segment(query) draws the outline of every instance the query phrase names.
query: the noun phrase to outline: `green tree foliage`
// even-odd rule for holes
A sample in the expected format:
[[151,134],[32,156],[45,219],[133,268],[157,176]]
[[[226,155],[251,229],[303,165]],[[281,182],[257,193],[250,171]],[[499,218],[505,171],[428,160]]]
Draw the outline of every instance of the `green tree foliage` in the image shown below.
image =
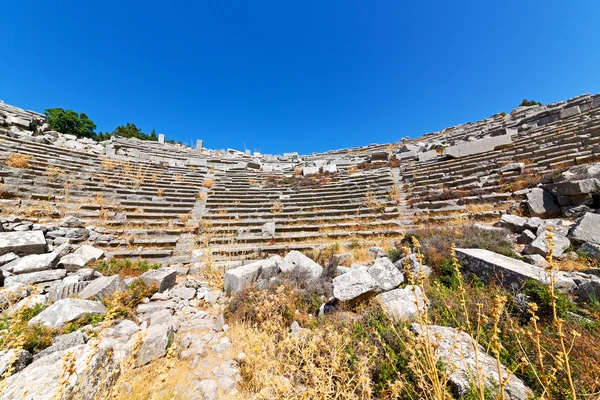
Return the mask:
[[520,107],[527,106],[540,106],[544,105],[540,102],[537,102],[533,100],[531,100],[523,99],[520,105]]
[[46,121],[53,130],[66,134],[71,134],[80,138],[84,137],[96,139],[95,131],[96,127],[95,123],[84,113],[78,113],[72,110],[65,110],[61,108],[51,108],[45,110]]
[[117,126],[111,135],[127,138],[136,138],[142,140],[157,141],[158,137],[154,129],[149,135],[145,133],[139,128],[135,124],[127,122],[126,125]]

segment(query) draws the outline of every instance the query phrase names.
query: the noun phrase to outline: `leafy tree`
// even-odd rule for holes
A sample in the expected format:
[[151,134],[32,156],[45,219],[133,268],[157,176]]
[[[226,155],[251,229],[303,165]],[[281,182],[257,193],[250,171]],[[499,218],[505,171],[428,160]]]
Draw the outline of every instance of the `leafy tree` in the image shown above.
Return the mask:
[[112,133],[113,135],[122,137],[127,138],[136,138],[142,140],[158,141],[158,139],[154,129],[150,135],[146,134],[133,123],[128,122],[123,126],[118,126]]
[[95,131],[96,127],[95,123],[84,113],[78,113],[72,110],[65,110],[61,108],[51,108],[45,110],[46,121],[53,130],[66,134],[71,134],[80,138],[85,137],[95,139],[96,137]]
[[540,106],[544,105],[540,102],[537,102],[533,100],[531,100],[523,99],[520,105],[520,107],[527,106]]

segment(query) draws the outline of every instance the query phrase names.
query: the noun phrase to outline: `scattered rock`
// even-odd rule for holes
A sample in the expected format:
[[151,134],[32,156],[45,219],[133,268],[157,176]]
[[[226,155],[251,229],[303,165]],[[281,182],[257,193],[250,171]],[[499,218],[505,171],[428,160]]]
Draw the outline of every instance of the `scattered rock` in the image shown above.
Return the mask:
[[572,239],[579,242],[585,242],[594,243],[600,245],[600,214],[596,214],[588,212],[574,224],[568,235]]
[[319,278],[323,271],[323,267],[298,251],[292,250],[284,257],[280,265],[280,270],[285,273],[306,273],[313,279]]
[[163,292],[168,289],[172,288],[176,283],[176,278],[177,274],[175,270],[167,267],[163,267],[155,270],[149,270],[138,277],[149,285],[156,285],[159,292]]
[[97,300],[101,301],[111,297],[117,292],[123,292],[128,290],[128,287],[119,275],[114,275],[112,276],[99,278],[89,283],[78,295],[79,298],[89,300]]
[[21,371],[30,363],[32,359],[32,355],[28,351],[21,349],[9,349],[0,351],[0,377],[6,377],[12,375]]
[[543,218],[551,218],[556,216],[560,216],[561,212],[560,207],[555,202],[554,198],[550,192],[540,188],[534,188],[527,195],[527,204],[531,215]]
[[[496,359],[490,355],[488,355],[483,347],[475,343],[477,355],[474,350],[474,339],[466,333],[453,328],[433,325],[425,326],[413,323],[411,328],[420,335],[428,335],[430,342],[435,344],[435,356],[443,361],[444,365],[448,366],[449,377],[456,396],[460,397],[468,393],[472,380],[472,373],[480,368],[482,369],[482,375],[486,380],[488,388],[493,392],[499,379]],[[531,390],[518,378],[502,365],[502,379],[508,379],[508,383],[505,387],[504,392],[505,398],[511,400],[521,400],[530,398],[532,394]]]
[[174,331],[171,325],[156,325],[149,328],[142,332],[138,333],[131,338],[130,341],[136,342],[138,335],[142,335],[142,344],[137,355],[135,366],[138,367],[145,365],[154,360],[165,356],[168,348],[171,344],[174,338]]
[[376,296],[386,314],[391,318],[397,320],[413,320],[420,310],[425,314],[427,311],[428,301],[419,286],[409,285],[403,288],[392,290],[388,292],[382,293]]
[[368,272],[377,283],[381,290],[386,291],[396,288],[404,281],[404,276],[386,256],[382,258],[378,258],[372,266],[368,268]]
[[106,309],[103,304],[94,301],[71,298],[59,300],[44,310],[29,321],[29,325],[38,323],[53,328],[59,328],[70,322],[89,314],[97,315],[106,313]]
[[0,232],[0,256],[12,252],[18,255],[40,254],[46,252],[46,241],[42,230],[37,231],[15,232]]
[[379,284],[371,275],[365,267],[352,269],[348,272],[333,279],[333,293],[335,298],[342,301],[358,300],[373,294],[379,289]]

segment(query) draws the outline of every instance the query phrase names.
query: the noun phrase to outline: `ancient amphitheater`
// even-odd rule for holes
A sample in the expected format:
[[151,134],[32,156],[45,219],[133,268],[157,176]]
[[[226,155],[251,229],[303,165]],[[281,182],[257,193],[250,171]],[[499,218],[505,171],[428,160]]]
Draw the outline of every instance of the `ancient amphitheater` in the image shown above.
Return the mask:
[[[323,299],[328,306],[370,293],[392,292],[407,277],[394,278],[403,265],[386,278],[393,283],[373,288],[358,287],[371,277],[361,268],[347,268],[355,261],[373,269],[389,244],[402,239],[405,233],[416,228],[474,225],[507,227],[526,259],[519,263],[544,270],[536,256],[547,256],[543,243],[548,221],[554,221],[555,257],[572,250],[569,246],[583,247],[589,254],[600,254],[598,216],[600,185],[600,95],[584,95],[545,106],[519,107],[511,112],[393,143],[302,155],[295,153],[275,155],[228,150],[208,150],[198,141],[198,148],[116,137],[100,143],[52,131],[40,114],[0,103],[1,211],[0,264],[4,273],[3,308],[7,314],[39,303],[48,306],[36,319],[60,302],[78,297],[104,308],[100,301],[133,280],[101,276],[88,268],[97,259],[130,259],[162,264],[162,268],[145,272],[146,280],[158,284],[160,291],[138,307],[138,321],[109,327],[113,335],[131,329],[124,339],[111,339],[115,355],[134,346],[132,337],[143,331],[144,364],[167,354],[172,337],[183,338],[188,327],[186,351],[193,356],[204,354],[203,346],[217,355],[218,365],[194,381],[197,399],[237,393],[235,386],[240,379],[221,312],[227,293],[239,291],[288,269],[300,266],[319,275],[323,272],[293,251],[313,256],[335,246],[332,256],[342,265],[333,281],[334,301]],[[69,344],[53,343],[55,350],[41,357],[13,349],[2,349],[0,371],[5,379],[2,398],[94,398],[111,380],[90,372],[81,359],[102,357],[91,353],[88,335]],[[95,387],[79,387],[75,378],[62,383],[58,372],[36,386],[37,373],[62,363],[70,348],[77,356],[72,367]],[[600,293],[599,280],[590,274],[563,272],[560,278],[564,288],[580,296]],[[497,264],[472,249],[458,250],[458,258],[475,273],[486,277]],[[49,316],[41,322],[57,327],[88,313],[104,314],[88,304],[71,317]],[[198,278],[207,269],[226,271],[224,287],[215,288]],[[521,265],[505,267],[507,282],[520,275],[534,276],[537,270],[523,272]],[[526,398],[530,391],[516,383],[507,398]],[[177,319],[173,325],[155,323],[154,318]],[[355,280],[344,289],[340,276]],[[117,362],[107,362],[107,370],[118,371]],[[209,311],[190,310],[206,303]],[[65,305],[59,314],[81,305]],[[486,271],[481,271],[476,260],[486,263]],[[372,259],[361,260],[359,254]]]

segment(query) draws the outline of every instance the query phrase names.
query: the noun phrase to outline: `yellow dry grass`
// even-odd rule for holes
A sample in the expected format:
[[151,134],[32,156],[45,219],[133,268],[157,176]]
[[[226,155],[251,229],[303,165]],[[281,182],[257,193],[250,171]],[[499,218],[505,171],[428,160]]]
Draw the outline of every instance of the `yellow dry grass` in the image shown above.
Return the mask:
[[29,168],[31,164],[32,156],[23,154],[14,153],[10,153],[7,157],[5,162],[7,166],[14,168],[18,168],[23,169]]

